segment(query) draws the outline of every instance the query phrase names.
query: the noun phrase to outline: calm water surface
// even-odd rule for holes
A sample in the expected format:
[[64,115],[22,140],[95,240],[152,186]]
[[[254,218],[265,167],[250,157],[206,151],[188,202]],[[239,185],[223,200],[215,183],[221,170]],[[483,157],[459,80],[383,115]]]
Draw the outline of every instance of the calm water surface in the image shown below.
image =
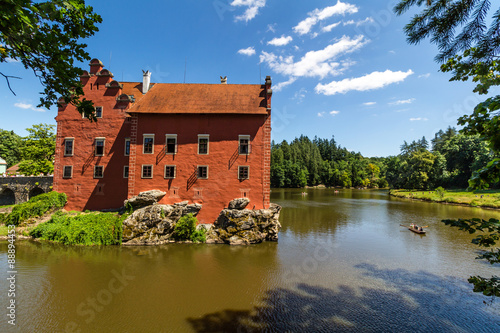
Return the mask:
[[[472,236],[444,225],[440,219],[464,217],[500,218],[500,212],[496,211],[389,198],[385,191],[358,191],[344,190],[337,194],[330,190],[307,190],[308,195],[301,195],[302,190],[273,190],[272,201],[284,206],[281,217],[282,228],[279,243],[267,243],[244,247],[175,244],[155,247],[73,247],[25,241],[17,241],[16,327],[7,324],[7,242],[0,242],[0,284],[1,332],[293,332],[500,332],[500,302],[484,304],[485,298],[472,292],[466,280],[472,274],[487,276],[498,275],[500,266],[493,266],[474,259],[478,251],[470,241]],[[412,223],[429,226],[427,236],[417,235],[398,225]]]

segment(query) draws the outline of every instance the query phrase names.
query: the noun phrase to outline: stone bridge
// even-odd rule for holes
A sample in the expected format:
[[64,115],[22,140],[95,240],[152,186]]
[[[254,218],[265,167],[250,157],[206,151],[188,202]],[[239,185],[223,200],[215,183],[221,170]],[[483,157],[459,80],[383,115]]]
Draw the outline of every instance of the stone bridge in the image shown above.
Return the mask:
[[31,198],[37,195],[51,191],[53,183],[53,176],[35,176],[33,177],[0,177],[0,206],[5,205],[17,204],[28,201]]

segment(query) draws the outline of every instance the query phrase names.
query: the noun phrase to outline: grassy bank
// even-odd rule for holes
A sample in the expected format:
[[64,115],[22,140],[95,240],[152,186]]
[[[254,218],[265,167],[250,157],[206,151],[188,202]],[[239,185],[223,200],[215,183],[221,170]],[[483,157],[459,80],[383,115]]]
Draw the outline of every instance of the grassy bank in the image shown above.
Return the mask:
[[401,198],[411,199],[415,199],[434,202],[468,205],[474,207],[500,208],[500,190],[485,190],[470,192],[463,190],[426,191],[393,190],[391,190],[390,195]]

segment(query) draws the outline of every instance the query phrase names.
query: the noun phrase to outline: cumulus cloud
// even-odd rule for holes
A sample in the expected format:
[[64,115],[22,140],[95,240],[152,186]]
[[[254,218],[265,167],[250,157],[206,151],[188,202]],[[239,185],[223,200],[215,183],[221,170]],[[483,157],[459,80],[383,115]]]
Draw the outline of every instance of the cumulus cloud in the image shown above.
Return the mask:
[[268,45],[279,46],[284,46],[290,43],[293,39],[291,36],[286,36],[286,38],[283,34],[281,37],[277,37],[272,39],[272,40],[267,42]]
[[254,55],[256,53],[254,48],[253,47],[249,47],[247,48],[238,50],[238,52],[236,53],[242,54],[248,56]]
[[376,104],[376,102],[366,102],[362,104],[365,106],[372,106]]
[[409,98],[411,99],[404,100],[400,100],[393,102],[389,103],[389,105],[397,105],[410,104],[414,102],[415,100],[415,98]]
[[292,77],[288,80],[283,82],[281,82],[277,84],[272,87],[274,91],[278,92],[279,91],[280,91],[287,86],[295,82],[297,78],[296,77]]
[[260,8],[265,7],[266,3],[266,0],[232,0],[234,1],[230,3],[231,6],[236,7],[247,7],[247,8],[243,14],[235,17],[236,22],[237,21],[243,21],[247,22],[253,19],[258,13]]
[[380,72],[376,71],[361,77],[355,78],[345,79],[341,81],[333,81],[327,84],[319,84],[315,87],[315,91],[320,94],[329,95],[334,95],[340,93],[344,94],[350,91],[364,91],[378,89],[394,83],[398,83],[404,81],[408,76],[413,74],[412,69],[405,72],[400,71],[394,72],[390,70],[386,70],[385,72]]
[[334,116],[340,113],[340,111],[333,110],[333,111],[328,112],[330,113],[330,115]]
[[322,31],[325,32],[329,32],[333,29],[340,25],[343,22],[336,22],[338,23],[334,23],[326,26],[322,28]]
[[411,118],[408,120],[413,121],[426,121],[429,119],[427,118],[423,118],[420,117],[416,118]]
[[338,1],[336,5],[323,8],[324,9],[316,9],[308,13],[308,17],[296,25],[293,30],[300,35],[303,35],[309,33],[314,25],[315,25],[319,22],[331,17],[335,15],[339,15],[352,14],[358,12],[358,7],[349,3],[345,3]]
[[430,73],[426,73],[426,74],[419,75],[418,78],[425,78],[425,79],[429,78],[431,74]]
[[343,36],[340,40],[332,44],[321,50],[307,52],[299,61],[295,62],[293,56],[277,56],[273,53],[262,52],[260,56],[260,62],[267,63],[269,67],[277,73],[293,77],[316,77],[323,78],[329,75],[339,75],[344,70],[353,64],[353,62],[334,62],[332,61],[342,55],[356,51],[366,44],[363,36],[358,36],[353,39],[349,37]]
[[375,20],[371,17],[367,17],[367,18],[363,20],[359,20],[357,21],[351,20],[343,22],[344,27],[345,26],[350,25],[354,25],[357,27],[358,27],[366,23],[373,23],[374,21]]
[[45,112],[46,110],[41,108],[37,108],[31,104],[25,103],[19,102],[21,103],[15,103],[14,106],[22,109],[31,110],[38,112]]

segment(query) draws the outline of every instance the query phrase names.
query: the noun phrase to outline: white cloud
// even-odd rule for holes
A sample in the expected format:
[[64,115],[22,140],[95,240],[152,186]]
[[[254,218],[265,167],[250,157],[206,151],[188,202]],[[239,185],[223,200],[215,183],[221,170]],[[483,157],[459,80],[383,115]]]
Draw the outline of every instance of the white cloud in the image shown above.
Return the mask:
[[372,106],[376,104],[376,102],[366,102],[362,104],[365,106]]
[[232,0],[234,1],[230,3],[231,6],[236,7],[240,6],[244,7],[248,7],[247,8],[243,14],[235,17],[236,22],[237,21],[243,21],[247,22],[253,19],[258,13],[259,9],[265,6],[266,4],[266,0]]
[[286,38],[283,34],[282,36],[278,38],[279,37],[274,38],[270,41],[267,42],[268,45],[280,46],[284,46],[290,43],[293,39],[291,36],[286,36]]
[[415,100],[415,98],[409,98],[411,99],[404,100],[400,100],[393,102],[387,104],[391,105],[397,105],[410,104],[414,102]]
[[338,1],[336,5],[323,8],[324,9],[316,9],[308,13],[308,17],[296,25],[293,30],[300,35],[303,35],[309,33],[314,25],[321,21],[331,17],[335,15],[339,15],[352,14],[358,12],[358,7],[349,3],[345,3]]
[[277,56],[273,53],[262,52],[260,56],[260,62],[267,63],[271,69],[280,74],[292,77],[316,77],[323,78],[329,75],[339,75],[344,70],[353,64],[353,62],[345,62],[341,63],[332,61],[341,55],[353,52],[359,49],[368,42],[361,36],[357,36],[354,40],[349,37],[343,36],[340,40],[333,44],[329,45],[325,48],[321,50],[307,52],[299,61],[294,62],[294,56]]
[[330,114],[330,115],[334,116],[340,113],[340,111],[336,111],[334,110],[329,112]]
[[249,47],[245,49],[241,49],[236,53],[242,54],[247,56],[251,56],[255,54],[256,53],[254,48],[253,47]]
[[20,102],[22,103],[15,103],[14,106],[23,109],[29,109],[38,112],[45,112],[46,110],[41,108],[37,108],[31,104]]
[[274,33],[276,32],[275,28],[277,25],[277,23],[273,23],[275,24],[268,24],[267,28],[268,28],[266,32],[272,31],[270,32]]
[[283,82],[281,82],[272,87],[273,90],[277,92],[278,91],[280,91],[287,86],[295,82],[297,78],[296,77],[292,77],[288,80]]
[[361,20],[356,21],[352,20],[342,22],[343,24],[343,26],[352,25],[356,25],[356,27],[358,27],[366,23],[373,23],[374,21],[374,19],[370,17],[365,18],[367,19]]
[[300,90],[295,92],[294,95],[293,100],[297,100],[298,102],[296,103],[301,103],[304,99],[306,97],[306,93],[308,92],[305,88],[301,88]]
[[417,117],[419,118],[411,118],[408,120],[413,121],[426,121],[429,119],[425,118]]
[[432,75],[430,73],[426,73],[426,74],[419,75],[418,78],[425,78],[426,79],[430,77]]
[[405,72],[399,71],[395,72],[388,70],[384,72],[375,71],[362,77],[346,79],[339,81],[333,81],[327,84],[318,84],[315,88],[316,93],[320,93],[326,95],[334,95],[338,93],[344,94],[352,90],[359,91],[364,91],[378,89],[394,83],[398,83],[404,81],[408,76],[413,74],[412,69]]
[[336,22],[338,23],[334,23],[326,26],[322,28],[322,31],[325,32],[329,32],[333,29],[340,25],[343,22]]
[[389,50],[388,53],[395,54],[397,53],[393,50]]
[[323,117],[325,113],[326,112],[318,112],[317,115],[319,117]]

